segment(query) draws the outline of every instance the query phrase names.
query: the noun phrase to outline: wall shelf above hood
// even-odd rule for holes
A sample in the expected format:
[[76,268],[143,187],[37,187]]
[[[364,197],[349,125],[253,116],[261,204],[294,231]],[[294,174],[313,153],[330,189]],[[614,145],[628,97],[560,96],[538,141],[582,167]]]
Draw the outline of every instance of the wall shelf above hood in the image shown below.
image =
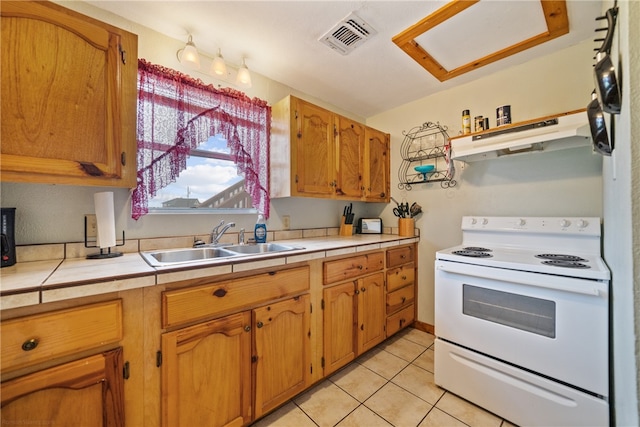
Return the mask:
[[565,149],[582,146],[587,146],[591,144],[591,135],[586,110],[583,109],[503,126],[482,132],[451,138],[452,159],[468,162],[490,159],[510,155]]

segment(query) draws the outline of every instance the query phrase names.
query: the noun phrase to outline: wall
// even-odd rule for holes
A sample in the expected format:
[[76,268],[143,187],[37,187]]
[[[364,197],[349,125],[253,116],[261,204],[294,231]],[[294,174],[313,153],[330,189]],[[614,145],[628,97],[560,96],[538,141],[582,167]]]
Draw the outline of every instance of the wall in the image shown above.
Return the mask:
[[[612,324],[614,395],[616,424],[620,426],[636,426],[640,424],[640,404],[638,397],[640,378],[638,374],[640,350],[640,146],[640,124],[637,119],[640,106],[640,30],[637,24],[640,20],[640,2],[635,1],[619,2],[618,31],[611,58],[620,58],[617,68],[618,76],[622,76],[622,112],[616,117],[615,148],[612,156],[604,159],[603,172],[604,200],[604,257],[612,273]],[[612,6],[612,2],[604,2],[603,11]]]
[[[390,132],[392,136],[392,195],[398,200],[417,201],[426,213],[415,222],[422,232],[419,247],[419,320],[433,324],[434,315],[433,292],[433,263],[436,250],[457,245],[461,242],[460,222],[463,215],[511,216],[602,216],[601,156],[592,154],[590,147],[569,149],[547,153],[533,153],[471,163],[455,162],[457,186],[443,190],[438,183],[415,186],[410,192],[397,190],[397,171],[400,164],[399,151],[404,132],[425,122],[438,122],[449,127],[450,136],[458,135],[461,129],[461,111],[469,108],[472,116],[481,115],[490,117],[490,126],[495,128],[495,107],[510,103],[513,122],[584,108],[588,104],[593,86],[592,65],[593,43],[586,42],[556,53],[405,105],[368,119],[367,124]],[[383,220],[387,223],[394,220],[390,206],[383,211]]]

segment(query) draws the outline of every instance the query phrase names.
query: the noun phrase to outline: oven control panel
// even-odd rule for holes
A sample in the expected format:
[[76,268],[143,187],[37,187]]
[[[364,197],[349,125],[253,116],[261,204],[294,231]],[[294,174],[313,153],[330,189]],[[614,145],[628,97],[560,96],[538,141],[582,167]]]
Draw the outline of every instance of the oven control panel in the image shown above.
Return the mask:
[[594,236],[601,236],[601,222],[600,218],[594,217],[501,217],[479,216],[466,216],[462,218],[462,230],[506,231],[520,231],[532,233],[586,234]]

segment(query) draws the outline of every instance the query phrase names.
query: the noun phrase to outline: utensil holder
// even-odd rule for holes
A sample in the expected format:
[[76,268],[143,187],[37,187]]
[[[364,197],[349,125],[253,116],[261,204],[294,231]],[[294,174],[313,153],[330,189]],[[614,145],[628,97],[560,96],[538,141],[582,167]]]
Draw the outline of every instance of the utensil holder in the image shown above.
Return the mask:
[[415,223],[413,218],[398,218],[398,235],[405,237],[413,237],[415,234]]
[[341,223],[339,231],[339,235],[342,236],[352,236],[353,234],[353,224],[346,224],[345,221],[346,220],[345,216],[342,216],[341,221]]

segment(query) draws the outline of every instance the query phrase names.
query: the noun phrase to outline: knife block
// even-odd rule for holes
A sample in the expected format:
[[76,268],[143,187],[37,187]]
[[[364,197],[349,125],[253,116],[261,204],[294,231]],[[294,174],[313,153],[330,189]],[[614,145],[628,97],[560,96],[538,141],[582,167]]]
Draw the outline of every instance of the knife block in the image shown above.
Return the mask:
[[339,235],[342,236],[352,236],[353,234],[353,224],[345,224],[345,219],[347,219],[343,216],[342,215],[341,222],[341,223],[339,231]]

